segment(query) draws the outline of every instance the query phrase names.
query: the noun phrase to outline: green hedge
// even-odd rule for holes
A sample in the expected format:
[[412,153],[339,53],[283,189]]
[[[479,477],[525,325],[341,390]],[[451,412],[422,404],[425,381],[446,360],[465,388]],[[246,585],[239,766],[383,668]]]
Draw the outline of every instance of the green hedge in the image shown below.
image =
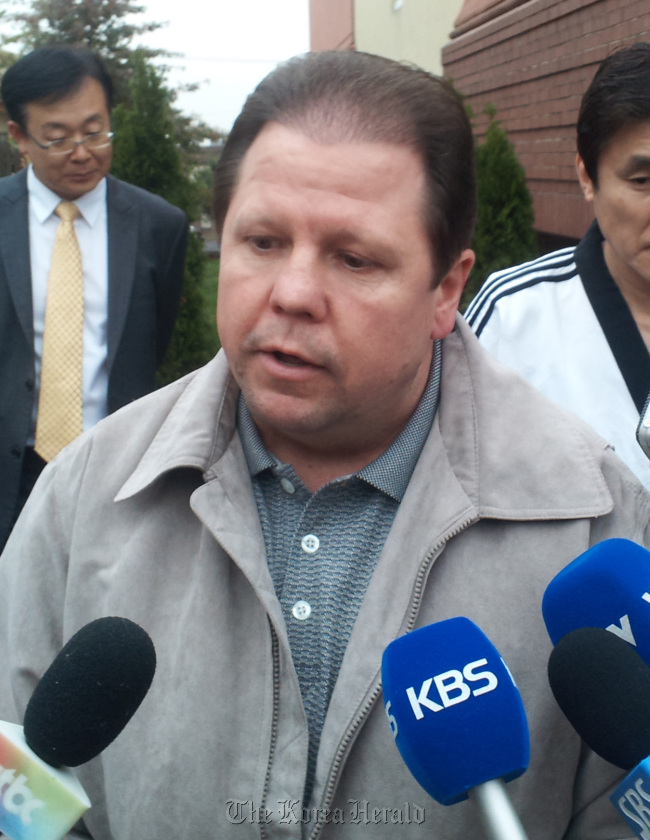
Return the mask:
[[478,193],[478,217],[472,245],[476,255],[476,263],[470,275],[461,303],[461,309],[465,308],[491,272],[534,258],[538,255],[537,235],[534,229],[534,217],[532,197],[528,188],[524,170],[508,137],[506,131],[495,118],[495,109],[489,106],[486,111],[490,119],[484,143],[478,145],[476,153]]

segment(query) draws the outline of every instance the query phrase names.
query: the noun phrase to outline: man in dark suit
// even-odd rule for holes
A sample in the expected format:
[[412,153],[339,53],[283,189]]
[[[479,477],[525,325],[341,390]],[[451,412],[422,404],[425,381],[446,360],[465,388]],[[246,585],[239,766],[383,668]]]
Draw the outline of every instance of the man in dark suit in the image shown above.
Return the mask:
[[52,287],[50,265],[61,220],[58,215],[60,202],[75,204],[73,223],[83,274],[83,349],[80,355],[80,422],[84,431],[109,413],[155,388],[155,372],[169,345],[180,301],[188,233],[187,215],[159,197],[109,176],[112,151],[111,115],[112,83],[101,61],[90,51],[64,47],[39,48],[18,61],[2,77],[1,95],[10,118],[9,132],[31,164],[19,173],[0,180],[0,550],[45,461],[35,439],[39,410],[47,296]]

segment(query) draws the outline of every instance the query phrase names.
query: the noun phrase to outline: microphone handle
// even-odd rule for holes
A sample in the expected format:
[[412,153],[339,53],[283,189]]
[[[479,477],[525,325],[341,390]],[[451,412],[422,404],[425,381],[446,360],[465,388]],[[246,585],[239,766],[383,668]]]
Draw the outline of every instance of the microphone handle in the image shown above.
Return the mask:
[[469,797],[478,808],[485,831],[489,840],[528,840],[519,818],[506,791],[504,782],[500,779],[495,779],[478,785],[469,791]]

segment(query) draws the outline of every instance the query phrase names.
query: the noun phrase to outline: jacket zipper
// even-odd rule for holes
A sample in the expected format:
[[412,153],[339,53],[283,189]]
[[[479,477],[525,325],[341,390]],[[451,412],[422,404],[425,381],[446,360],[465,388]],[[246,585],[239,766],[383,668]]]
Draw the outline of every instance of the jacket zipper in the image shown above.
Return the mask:
[[[268,762],[260,808],[261,813],[266,813],[266,804],[268,797],[271,771],[277,739],[279,707],[279,696],[280,692],[279,679],[279,643],[276,633],[269,619],[269,624],[271,635],[271,643],[273,663],[273,704],[271,737]],[[269,835],[266,826],[263,821],[260,825],[260,834],[261,840],[268,840]]]
[[[330,809],[337,783],[343,759],[351,742],[380,695],[382,690],[381,682],[379,682],[348,730],[336,753],[330,773],[330,777],[321,806],[322,812],[327,813]],[[420,604],[424,589],[424,583],[434,559],[441,551],[446,543],[479,518],[474,515],[464,520],[448,533],[429,551],[419,569],[414,588],[414,595],[412,599],[405,632],[409,632],[413,629],[419,610]],[[320,821],[314,827],[309,840],[317,840],[321,833],[325,823]]]

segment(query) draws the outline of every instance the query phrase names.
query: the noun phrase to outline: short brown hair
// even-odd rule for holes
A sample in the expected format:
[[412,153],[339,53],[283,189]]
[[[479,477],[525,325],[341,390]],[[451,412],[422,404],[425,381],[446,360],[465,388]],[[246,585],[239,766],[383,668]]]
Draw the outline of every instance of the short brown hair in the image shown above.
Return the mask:
[[470,123],[462,101],[449,82],[415,67],[361,52],[327,51],[293,58],[270,73],[248,98],[230,133],[215,172],[215,222],[220,236],[237,180],[240,165],[247,151],[267,123],[276,122],[295,128],[323,142],[386,142],[410,146],[422,158],[427,182],[427,202],[423,212],[433,254],[437,283],[445,276],[464,248],[469,247],[476,216],[476,191],[473,138]]

